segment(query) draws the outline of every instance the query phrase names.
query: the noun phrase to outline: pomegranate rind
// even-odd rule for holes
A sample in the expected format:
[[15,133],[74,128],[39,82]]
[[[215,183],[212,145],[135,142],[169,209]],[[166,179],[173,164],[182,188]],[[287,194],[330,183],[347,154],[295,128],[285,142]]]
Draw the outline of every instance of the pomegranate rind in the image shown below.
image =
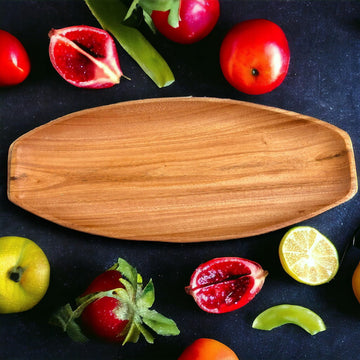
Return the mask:
[[104,30],[89,26],[84,25],[80,26],[72,26],[60,29],[52,29],[49,33],[50,42],[49,47],[49,55],[51,63],[60,76],[72,85],[83,88],[108,88],[120,82],[120,79],[123,74],[120,67],[116,46],[114,41],[110,34]]
[[236,257],[225,257],[221,258],[216,258],[202,264],[195,270],[190,279],[190,285],[185,288],[186,292],[193,297],[198,306],[203,310],[210,313],[224,313],[236,310],[244,306],[256,296],[262,288],[266,277],[268,273],[256,262],[242,258]]

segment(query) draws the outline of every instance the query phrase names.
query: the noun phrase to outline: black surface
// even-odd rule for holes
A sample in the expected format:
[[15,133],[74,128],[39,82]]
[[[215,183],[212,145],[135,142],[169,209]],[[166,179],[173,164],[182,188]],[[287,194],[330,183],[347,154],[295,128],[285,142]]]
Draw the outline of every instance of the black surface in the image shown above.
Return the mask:
[[[19,86],[0,90],[0,175],[0,236],[15,235],[31,238],[39,244],[47,255],[51,264],[51,280],[48,293],[34,309],[25,313],[0,316],[0,359],[176,359],[185,347],[200,336],[214,338],[230,346],[242,360],[263,359],[360,359],[360,308],[351,289],[351,275],[360,258],[360,250],[351,248],[335,279],[328,284],[316,287],[299,284],[285,274],[278,259],[277,250],[280,239],[287,229],[251,238],[208,243],[176,244],[115,240],[85,234],[60,227],[37,217],[11,204],[6,195],[7,152],[11,142],[24,133],[51,120],[74,111],[121,101],[155,97],[178,96],[210,96],[236,99],[274,106],[316,117],[342,128],[351,135],[356,159],[360,159],[360,80],[360,2],[314,1],[257,1],[221,0],[221,17],[213,33],[198,44],[186,46],[174,44],[159,36],[148,37],[167,60],[176,75],[176,82],[168,88],[158,89],[125,52],[119,48],[120,61],[124,73],[133,80],[122,80],[120,85],[104,90],[87,90],[74,87],[63,80],[52,67],[48,58],[48,33],[50,29],[82,24],[99,26],[82,1],[6,1],[0,0],[0,27],[18,37],[28,50],[32,64],[32,71],[28,79]],[[74,343],[58,329],[47,324],[48,316],[61,305],[73,299],[83,291],[92,278],[113,264],[120,255],[137,268],[146,280],[152,277],[155,284],[156,294],[155,308],[176,321],[181,331],[178,337],[157,337],[153,346],[144,341],[123,347],[93,342],[85,344]],[[266,18],[280,24],[288,38],[292,56],[288,75],[282,85],[271,93],[260,96],[247,96],[230,87],[223,78],[218,63],[218,53],[221,40],[233,24],[251,18]],[[242,309],[228,314],[212,315],[201,311],[184,291],[193,270],[202,262],[218,256],[241,256],[258,262],[270,272],[263,289],[255,299]],[[269,332],[255,330],[250,327],[256,315],[266,308],[281,303],[289,303],[307,306],[323,317],[328,329],[312,337],[299,327],[288,325]],[[333,241],[340,253],[360,222],[359,195],[352,200],[303,223],[317,228]]]

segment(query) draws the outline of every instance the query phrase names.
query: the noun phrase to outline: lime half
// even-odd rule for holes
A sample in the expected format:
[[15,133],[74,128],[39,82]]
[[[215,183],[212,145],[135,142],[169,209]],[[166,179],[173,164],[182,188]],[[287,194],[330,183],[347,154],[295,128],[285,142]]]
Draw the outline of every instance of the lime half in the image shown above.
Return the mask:
[[285,234],[280,243],[279,248],[279,255],[281,263],[285,271],[294,279],[302,283],[310,285],[319,285],[329,282],[337,273],[339,265],[338,255],[337,250],[333,243],[316,229],[309,226],[299,226],[291,229]]

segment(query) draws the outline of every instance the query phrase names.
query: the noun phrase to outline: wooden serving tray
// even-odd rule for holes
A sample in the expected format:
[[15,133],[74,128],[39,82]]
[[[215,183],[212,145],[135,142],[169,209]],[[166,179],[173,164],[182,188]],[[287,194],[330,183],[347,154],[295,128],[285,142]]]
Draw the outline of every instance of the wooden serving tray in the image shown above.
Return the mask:
[[177,242],[193,242],[239,238],[265,233],[305,220],[348,200],[358,191],[354,157],[350,138],[344,131],[320,120],[288,111],[232,100],[208,98],[162,98],[126,102],[81,111],[56,119],[21,136],[10,147],[8,165],[8,198],[17,205],[39,216],[69,228],[112,238]]

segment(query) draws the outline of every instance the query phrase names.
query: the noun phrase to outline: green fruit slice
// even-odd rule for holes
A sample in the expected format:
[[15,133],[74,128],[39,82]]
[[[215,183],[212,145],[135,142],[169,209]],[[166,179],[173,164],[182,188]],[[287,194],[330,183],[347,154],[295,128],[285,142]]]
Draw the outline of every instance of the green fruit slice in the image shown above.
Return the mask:
[[337,272],[339,267],[339,263],[337,250],[333,243],[316,229],[309,226],[297,226],[292,228],[285,234],[280,243],[279,248],[279,255],[281,263],[284,269],[291,277],[300,282],[309,285],[320,285],[328,282],[333,279]]
[[321,317],[309,309],[301,306],[296,305],[282,304],[269,308],[258,315],[255,319],[252,325],[253,328],[261,330],[271,330],[285,324],[294,324],[299,326],[312,335],[314,335],[327,329]]

